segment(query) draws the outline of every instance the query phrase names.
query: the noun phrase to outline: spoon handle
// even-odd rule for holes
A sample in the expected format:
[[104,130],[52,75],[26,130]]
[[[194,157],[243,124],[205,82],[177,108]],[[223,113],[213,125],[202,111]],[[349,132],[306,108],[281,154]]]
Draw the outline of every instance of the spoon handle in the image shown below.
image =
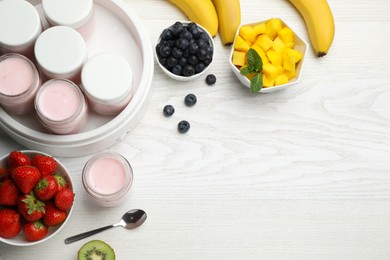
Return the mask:
[[83,233],[67,238],[64,240],[65,244],[69,244],[85,238],[95,234],[111,228],[115,226],[113,225],[109,225],[107,226],[106,226],[89,231]]

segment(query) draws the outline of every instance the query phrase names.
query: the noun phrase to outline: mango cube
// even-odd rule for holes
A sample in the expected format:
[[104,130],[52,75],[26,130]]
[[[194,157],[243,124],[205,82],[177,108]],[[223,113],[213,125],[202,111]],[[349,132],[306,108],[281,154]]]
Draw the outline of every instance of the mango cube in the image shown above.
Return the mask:
[[253,44],[251,48],[255,50],[261,58],[262,59],[262,63],[264,64],[270,62],[266,54],[261,47],[256,44]]
[[250,47],[247,43],[241,36],[237,35],[234,45],[234,50],[245,52],[247,52],[248,51]]
[[282,66],[283,62],[283,58],[281,54],[271,49],[269,49],[266,54],[269,59],[269,60],[273,65],[278,66]]
[[289,46],[290,48],[294,46],[294,35],[293,31],[289,28],[287,27],[285,27],[278,31],[278,36],[284,43],[284,44]]
[[288,83],[289,78],[288,78],[287,74],[283,73],[281,74],[280,74],[277,76],[276,77],[274,82],[275,86],[278,85],[282,85]]
[[294,49],[289,48],[287,49],[286,50],[285,55],[288,55],[293,57],[296,64],[298,62],[302,59],[302,53]]
[[255,42],[255,44],[259,45],[264,51],[266,51],[273,46],[273,42],[267,35],[263,34],[259,36],[258,36]]
[[286,54],[285,56],[284,54],[283,61],[283,69],[287,71],[292,71],[294,70],[295,72],[295,61],[294,57],[291,56]]
[[279,68],[278,70],[277,66],[270,64],[272,63],[266,63],[268,64],[263,64],[263,70],[262,72],[266,74],[269,79],[275,79],[276,77],[279,73]]
[[263,87],[270,87],[274,86],[274,79],[270,79],[267,75],[263,73],[262,76]]
[[240,27],[239,32],[239,34],[243,39],[253,43],[255,40],[257,35],[252,26],[248,25],[243,25],[245,26]]
[[253,30],[255,31],[257,35],[264,34],[266,31],[266,24],[264,23],[259,23],[261,24],[257,24],[253,26]]
[[266,34],[271,40],[275,39],[278,33],[283,27],[282,22],[280,19],[276,18],[272,18],[266,22]]
[[234,51],[233,50],[233,55],[232,60],[233,64],[239,67],[245,66],[246,64],[246,52]]
[[280,53],[282,53],[284,50],[285,49],[285,45],[283,41],[278,37],[277,36],[273,42],[272,49],[277,52]]

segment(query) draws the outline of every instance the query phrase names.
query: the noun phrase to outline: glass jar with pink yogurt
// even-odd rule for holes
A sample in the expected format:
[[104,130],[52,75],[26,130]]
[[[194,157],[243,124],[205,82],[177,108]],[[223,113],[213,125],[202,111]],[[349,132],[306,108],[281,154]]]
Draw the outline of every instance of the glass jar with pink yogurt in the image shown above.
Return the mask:
[[37,68],[29,59],[22,55],[14,53],[9,53],[0,57],[0,104],[7,113],[18,115],[26,114],[30,112],[34,111],[34,98],[41,84],[41,77]]
[[79,132],[84,125],[87,119],[87,104],[84,95],[77,85],[66,79],[53,79],[44,83],[37,93],[35,100],[35,108],[37,116],[42,125],[51,132],[58,134],[74,134]]
[[95,155],[91,158],[88,161],[84,167],[82,174],[82,181],[85,189],[91,199],[98,205],[104,207],[111,207],[116,206],[124,201],[126,198],[133,181],[133,171],[130,164],[125,157],[117,153],[109,151],[105,151]]

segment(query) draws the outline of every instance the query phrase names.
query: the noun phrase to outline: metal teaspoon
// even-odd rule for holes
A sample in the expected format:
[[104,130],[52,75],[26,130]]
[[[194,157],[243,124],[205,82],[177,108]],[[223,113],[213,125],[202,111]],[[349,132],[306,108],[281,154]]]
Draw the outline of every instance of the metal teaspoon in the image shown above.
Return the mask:
[[126,212],[118,223],[106,226],[89,231],[80,234],[67,238],[64,240],[65,244],[69,244],[82,239],[90,236],[100,232],[114,227],[121,226],[127,229],[133,229],[138,227],[143,224],[147,217],[146,213],[143,210],[139,209],[133,209]]

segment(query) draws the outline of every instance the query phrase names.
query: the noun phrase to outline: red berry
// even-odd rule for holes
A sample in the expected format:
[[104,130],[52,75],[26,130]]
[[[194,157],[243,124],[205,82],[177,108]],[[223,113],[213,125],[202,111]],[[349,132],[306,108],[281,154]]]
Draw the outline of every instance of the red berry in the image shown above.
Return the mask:
[[11,177],[15,184],[23,194],[27,194],[31,192],[39,180],[41,176],[40,172],[39,171],[36,167],[30,166],[19,166],[12,171],[11,176]]
[[11,171],[17,167],[21,166],[30,165],[31,165],[31,162],[29,157],[25,154],[19,151],[12,151],[8,156],[8,166],[10,170]]
[[8,208],[3,208],[5,209],[0,209],[0,237],[5,238],[10,238],[14,237],[20,232],[22,225],[22,219],[20,215],[16,210]]
[[49,200],[47,204],[46,202],[45,213],[45,214],[43,218],[43,222],[46,226],[50,227],[59,225],[64,222],[67,216],[67,214],[66,212],[59,209],[50,201]]
[[0,181],[3,181],[10,178],[8,169],[4,168],[0,168]]
[[55,178],[51,175],[47,175],[42,177],[41,178],[36,185],[34,189],[34,192],[37,198],[44,201],[48,200],[52,198],[57,194],[58,190],[58,184]]
[[54,201],[58,209],[65,211],[69,210],[72,207],[74,199],[75,193],[74,195],[73,191],[67,188],[64,188],[56,194]]
[[58,185],[58,189],[59,191],[63,189],[64,188],[69,188],[69,183],[67,181],[66,177],[56,174],[54,176],[57,181]]
[[20,193],[18,189],[12,181],[8,179],[1,183],[0,184],[0,203],[1,205],[14,206],[17,204],[17,200],[20,194]]
[[47,227],[40,221],[37,221],[33,222],[26,222],[23,227],[24,234],[27,241],[36,241],[40,240],[46,236],[48,232],[48,227]]
[[42,176],[54,174],[58,167],[57,163],[53,157],[48,156],[40,154],[33,156],[31,160],[31,165],[35,167],[40,171]]
[[45,203],[42,201],[38,200],[35,196],[31,195],[23,195],[18,198],[17,208],[19,212],[24,218],[27,222],[28,221],[32,222],[40,219],[44,216],[45,212]]

